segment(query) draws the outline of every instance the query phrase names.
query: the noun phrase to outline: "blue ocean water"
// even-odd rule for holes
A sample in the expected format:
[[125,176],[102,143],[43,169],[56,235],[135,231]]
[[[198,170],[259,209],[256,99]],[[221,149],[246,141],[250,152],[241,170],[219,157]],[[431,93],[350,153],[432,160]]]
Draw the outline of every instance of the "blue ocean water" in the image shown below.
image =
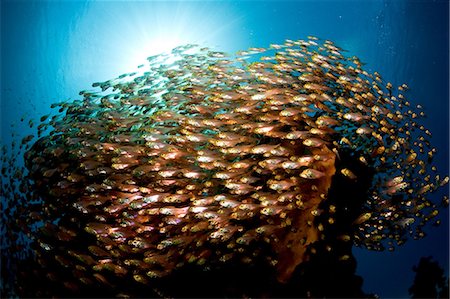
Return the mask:
[[[31,132],[26,123],[19,122],[22,116],[37,118],[49,112],[51,103],[78,98],[79,91],[90,87],[93,82],[107,80],[135,69],[147,56],[183,43],[193,42],[231,53],[250,47],[266,47],[272,43],[281,43],[286,39],[302,39],[309,35],[331,40],[365,62],[367,71],[377,71],[388,81],[396,85],[406,82],[410,87],[409,98],[413,104],[423,104],[428,117],[424,124],[433,132],[432,143],[439,150],[435,161],[442,174],[448,174],[449,132],[449,6],[448,1],[338,1],[330,1],[125,1],[1,1],[1,143],[11,143],[11,132],[24,136]],[[447,277],[449,266],[448,211],[443,213],[440,228],[428,228],[426,238],[419,241],[410,241],[393,253],[381,253],[355,248],[354,253],[358,262],[357,273],[364,278],[363,291],[377,294],[383,298],[406,297],[414,276],[412,269],[422,256],[433,256],[445,270]]]

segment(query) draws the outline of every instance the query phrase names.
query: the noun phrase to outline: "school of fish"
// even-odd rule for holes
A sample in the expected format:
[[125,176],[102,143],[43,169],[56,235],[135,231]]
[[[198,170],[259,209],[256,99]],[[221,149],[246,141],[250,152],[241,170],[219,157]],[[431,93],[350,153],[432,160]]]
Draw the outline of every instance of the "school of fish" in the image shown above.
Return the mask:
[[[250,264],[262,260],[274,268],[279,282],[288,281],[296,267],[307,258],[307,248],[327,233],[326,227],[334,223],[333,215],[339,206],[330,205],[327,211],[320,209],[335,178],[358,182],[363,174],[353,168],[356,164],[371,169],[373,173],[362,212],[353,222],[355,234],[336,237],[373,250],[391,249],[405,242],[408,236],[419,238],[424,236],[423,228],[428,221],[436,221],[440,206],[448,206],[448,196],[438,203],[430,200],[430,194],[447,183],[450,178],[440,176],[432,162],[435,151],[428,140],[431,133],[419,123],[425,115],[420,105],[413,107],[405,95],[408,87],[404,84],[396,88],[377,73],[368,73],[358,58],[346,56],[344,51],[329,40],[321,40],[311,36],[304,40],[286,40],[284,44],[274,44],[267,48],[253,48],[231,55],[192,45],[176,47],[171,53],[152,56],[135,71],[104,82],[93,83],[93,89],[80,92],[82,99],[54,104],[55,112],[39,119],[36,134],[28,136],[14,146],[15,156],[2,154],[2,250],[11,268],[30,257],[36,261],[42,276],[72,291],[88,286],[114,287],[129,280],[145,285],[188,264],[195,264],[206,269],[216,268],[225,263]],[[354,164],[338,163],[344,154],[353,157]],[[21,152],[26,165],[20,168],[15,161]],[[319,214],[327,223],[315,222]],[[24,292],[19,282],[18,293]]]

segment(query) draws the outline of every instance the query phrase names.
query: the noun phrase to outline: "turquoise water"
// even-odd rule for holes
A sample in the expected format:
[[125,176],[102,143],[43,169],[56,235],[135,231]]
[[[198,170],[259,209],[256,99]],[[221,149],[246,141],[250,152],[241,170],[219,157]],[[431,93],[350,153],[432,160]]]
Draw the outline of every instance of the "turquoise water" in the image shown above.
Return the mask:
[[[280,43],[287,39],[300,39],[312,35],[331,40],[365,62],[368,70],[377,71],[395,85],[406,82],[411,88],[409,95],[411,102],[424,104],[428,118],[425,123],[433,133],[432,143],[439,149],[436,162],[443,174],[448,172],[449,133],[448,128],[449,110],[448,39],[448,1],[336,1],[193,1],[179,2],[145,1],[127,2],[113,1],[90,2],[76,1],[2,1],[1,36],[1,142],[10,143],[11,130],[25,137],[30,129],[18,120],[23,116],[37,118],[49,112],[51,103],[78,98],[79,91],[90,87],[93,82],[102,81],[133,70],[147,56],[182,42],[200,43],[230,53],[250,47],[266,47],[272,43]],[[421,241],[411,241],[393,253],[378,253],[354,248],[358,263],[357,273],[364,278],[363,291],[378,294],[382,297],[406,297],[414,276],[412,266],[418,263],[420,257],[432,255],[444,268],[448,276],[448,213],[443,213],[443,224],[438,228],[428,228],[429,236]]]

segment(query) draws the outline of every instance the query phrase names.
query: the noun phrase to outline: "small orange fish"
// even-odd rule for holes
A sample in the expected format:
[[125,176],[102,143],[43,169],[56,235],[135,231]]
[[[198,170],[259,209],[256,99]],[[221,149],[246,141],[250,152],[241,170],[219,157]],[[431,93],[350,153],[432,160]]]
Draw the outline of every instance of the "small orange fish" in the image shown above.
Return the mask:
[[300,173],[300,177],[307,179],[319,179],[325,176],[326,175],[322,172],[315,169],[309,168],[306,169]]

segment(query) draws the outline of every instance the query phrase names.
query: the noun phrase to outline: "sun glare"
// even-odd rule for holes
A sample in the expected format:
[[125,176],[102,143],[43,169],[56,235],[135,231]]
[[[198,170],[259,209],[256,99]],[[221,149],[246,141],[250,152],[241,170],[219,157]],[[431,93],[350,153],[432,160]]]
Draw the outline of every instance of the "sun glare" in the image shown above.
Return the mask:
[[159,54],[168,54],[174,48],[181,45],[189,43],[189,40],[184,40],[176,36],[166,35],[168,36],[157,36],[153,38],[148,38],[144,43],[143,41],[142,46],[138,47],[132,51],[133,53],[129,59],[129,63],[130,67],[134,67],[145,62],[147,57]]
[[153,55],[170,51],[170,50],[179,45],[182,44],[182,40],[181,42],[180,39],[172,37],[159,37],[152,40],[150,41],[147,46],[144,47],[145,53],[142,54],[149,55]]
[[[163,53],[168,54],[175,47],[188,44],[195,44],[225,51],[238,46],[240,28],[239,19],[233,16],[231,7],[224,2],[139,1],[135,2],[109,1],[91,1],[87,7],[77,27],[70,37],[69,61],[77,61],[77,75],[84,79],[94,75],[96,81],[100,78],[107,78],[127,71],[147,62],[147,57]],[[98,22],[86,22],[94,19]]]

